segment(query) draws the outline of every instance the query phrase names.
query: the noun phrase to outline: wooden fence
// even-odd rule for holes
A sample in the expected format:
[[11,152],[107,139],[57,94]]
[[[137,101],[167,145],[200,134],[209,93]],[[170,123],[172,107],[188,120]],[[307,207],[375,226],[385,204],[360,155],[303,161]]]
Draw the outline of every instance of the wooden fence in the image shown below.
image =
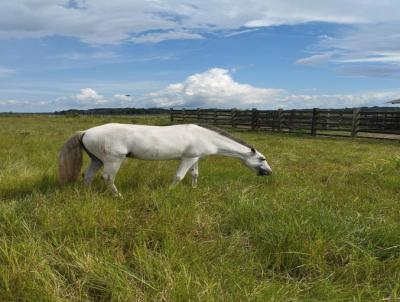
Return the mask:
[[322,134],[327,135],[343,135],[356,136],[360,133],[368,133],[391,134],[400,135],[400,111],[395,108],[386,110],[382,109],[378,110],[374,109],[357,108],[351,109],[323,109],[285,110],[281,109],[277,110],[238,110],[234,109],[230,110],[212,109],[177,109],[170,108],[170,118],[172,123],[204,123],[237,128],[243,128],[247,129],[292,132],[294,131],[307,132],[312,135]]

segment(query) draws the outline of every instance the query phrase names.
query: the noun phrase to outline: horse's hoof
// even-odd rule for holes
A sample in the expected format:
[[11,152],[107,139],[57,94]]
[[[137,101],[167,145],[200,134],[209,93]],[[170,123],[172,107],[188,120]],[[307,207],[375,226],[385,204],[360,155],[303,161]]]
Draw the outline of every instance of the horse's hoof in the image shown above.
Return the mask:
[[111,193],[112,197],[117,198],[123,199],[123,198],[122,194],[118,192],[119,193]]

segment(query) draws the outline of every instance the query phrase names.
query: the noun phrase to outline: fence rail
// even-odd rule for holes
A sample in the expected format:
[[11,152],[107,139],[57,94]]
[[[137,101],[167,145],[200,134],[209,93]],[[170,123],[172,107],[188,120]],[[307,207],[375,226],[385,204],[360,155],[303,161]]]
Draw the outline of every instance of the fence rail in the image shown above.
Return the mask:
[[254,109],[250,110],[202,109],[176,109],[170,108],[170,115],[171,122],[182,123],[190,122],[211,124],[236,128],[290,132],[294,131],[307,132],[312,135],[324,134],[325,135],[334,135],[339,133],[342,135],[356,136],[360,133],[370,133],[391,134],[400,135],[400,109],[381,110],[361,108],[347,109],[319,109],[319,108],[299,110],[260,110]]

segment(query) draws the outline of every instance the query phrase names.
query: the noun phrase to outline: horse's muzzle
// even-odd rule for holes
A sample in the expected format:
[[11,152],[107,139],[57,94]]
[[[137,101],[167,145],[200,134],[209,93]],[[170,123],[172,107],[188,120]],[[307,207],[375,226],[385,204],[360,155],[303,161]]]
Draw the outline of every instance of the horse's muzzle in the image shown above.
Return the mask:
[[271,170],[261,169],[259,169],[257,175],[260,176],[268,176],[272,174],[272,171]]

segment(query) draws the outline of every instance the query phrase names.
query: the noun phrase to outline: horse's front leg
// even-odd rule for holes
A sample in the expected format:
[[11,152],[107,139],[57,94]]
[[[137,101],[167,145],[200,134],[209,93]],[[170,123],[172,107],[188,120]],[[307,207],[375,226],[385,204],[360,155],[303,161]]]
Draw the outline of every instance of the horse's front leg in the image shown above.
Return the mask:
[[179,166],[173,181],[172,186],[176,185],[178,182],[182,180],[190,168],[197,162],[199,158],[197,157],[193,158],[182,158]]
[[197,187],[198,177],[199,174],[198,169],[198,161],[196,161],[192,166],[190,169],[191,169],[192,179],[192,187],[195,188]]

